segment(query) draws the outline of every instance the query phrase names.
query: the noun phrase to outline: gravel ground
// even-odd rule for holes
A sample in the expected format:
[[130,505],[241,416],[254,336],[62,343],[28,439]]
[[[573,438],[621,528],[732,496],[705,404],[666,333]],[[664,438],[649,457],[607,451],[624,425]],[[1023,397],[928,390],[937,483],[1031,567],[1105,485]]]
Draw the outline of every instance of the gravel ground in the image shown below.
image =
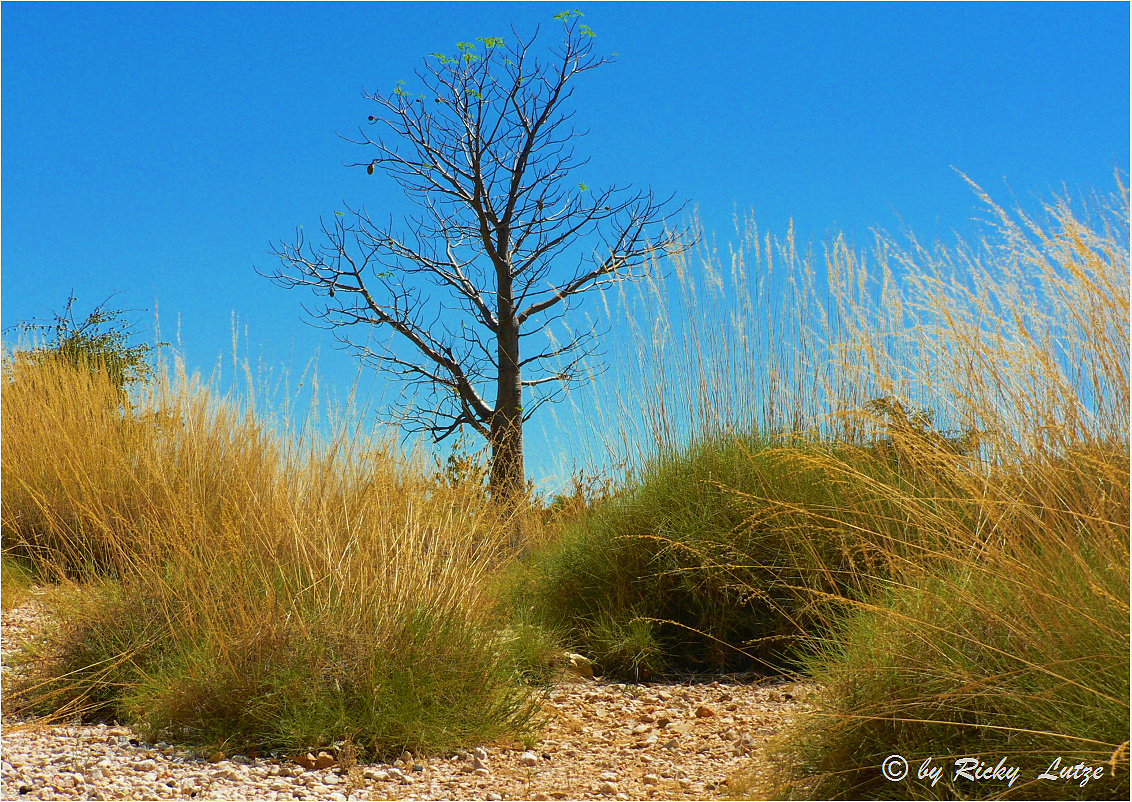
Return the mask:
[[[765,684],[715,681],[707,683],[622,685],[577,678],[556,686],[545,703],[552,722],[532,750],[496,745],[446,757],[405,755],[393,764],[355,765],[325,753],[283,762],[228,755],[205,761],[166,743],[147,744],[127,727],[42,725],[16,721],[5,713],[0,730],[0,799],[49,799],[450,800],[551,799],[712,799],[727,795],[728,776],[750,766],[750,753],[807,708],[808,686],[785,683]],[[35,602],[2,613],[0,637],[5,656],[37,623]],[[4,686],[9,685],[10,669],[4,667]]]

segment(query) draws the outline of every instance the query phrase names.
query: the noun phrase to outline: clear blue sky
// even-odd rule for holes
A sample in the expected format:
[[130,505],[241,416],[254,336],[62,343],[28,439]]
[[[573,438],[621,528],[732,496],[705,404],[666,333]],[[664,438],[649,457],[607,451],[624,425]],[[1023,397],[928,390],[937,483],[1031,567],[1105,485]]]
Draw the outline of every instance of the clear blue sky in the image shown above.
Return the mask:
[[[302,322],[300,303],[311,295],[277,288],[254,271],[275,266],[268,247],[348,203],[399,216],[408,208],[394,183],[342,165],[370,157],[335,134],[353,134],[375,108],[361,91],[388,91],[419,68],[427,54],[479,36],[527,35],[541,22],[547,39],[555,33],[554,13],[577,7],[596,34],[598,51],[619,53],[616,63],[581,77],[575,91],[578,127],[591,131],[576,149],[592,158],[582,181],[647,186],[698,205],[706,230],[730,237],[733,209],[752,210],[761,228],[782,234],[791,217],[802,240],[840,231],[865,244],[871,226],[894,231],[906,223],[925,241],[964,229],[978,202],[952,169],[962,170],[1007,205],[1070,190],[1112,189],[1114,169],[1129,170],[1129,5],[1125,3],[896,4],[581,3],[560,5],[528,3],[2,4],[2,140],[2,326],[61,310],[72,287],[81,313],[116,291],[113,306],[152,310],[131,316],[146,329],[158,304],[164,340],[179,331],[190,365],[208,372],[231,348],[232,316],[245,328],[252,356],[298,373],[317,350],[323,384],[345,387],[357,373],[350,355],[332,349],[330,337]],[[564,469],[532,426],[527,468],[537,478]]]

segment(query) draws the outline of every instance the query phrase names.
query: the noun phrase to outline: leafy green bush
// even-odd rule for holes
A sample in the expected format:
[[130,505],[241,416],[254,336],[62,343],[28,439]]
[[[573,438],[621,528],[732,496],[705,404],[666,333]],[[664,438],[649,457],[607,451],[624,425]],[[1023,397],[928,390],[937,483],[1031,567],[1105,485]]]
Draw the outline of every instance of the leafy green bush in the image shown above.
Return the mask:
[[57,358],[78,369],[106,372],[112,385],[124,400],[129,385],[149,379],[154,371],[150,362],[154,347],[144,344],[131,346],[127,343],[134,333],[130,325],[119,319],[127,310],[105,309],[107,301],[95,307],[81,323],[75,320],[73,307],[76,299],[73,293],[67,300],[64,314],[56,314],[54,320],[46,323],[29,323],[16,327],[28,332],[47,332],[51,338],[45,343],[29,350],[17,351],[16,359],[34,364]]

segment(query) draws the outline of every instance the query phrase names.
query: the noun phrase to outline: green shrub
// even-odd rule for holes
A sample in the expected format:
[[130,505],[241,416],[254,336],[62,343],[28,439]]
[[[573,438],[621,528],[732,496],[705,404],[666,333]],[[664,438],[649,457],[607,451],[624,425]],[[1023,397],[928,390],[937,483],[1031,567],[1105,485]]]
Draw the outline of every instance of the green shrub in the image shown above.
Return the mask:
[[106,310],[106,301],[98,305],[81,323],[75,320],[73,307],[76,299],[73,293],[68,299],[64,314],[56,314],[54,320],[46,323],[27,323],[16,327],[28,332],[46,332],[51,336],[49,341],[32,349],[18,351],[16,356],[18,360],[33,364],[57,358],[77,369],[105,372],[119,399],[125,399],[129,385],[145,381],[152,377],[153,369],[150,361],[155,348],[146,344],[131,346],[127,344],[133,333],[130,325],[120,319],[127,310]]

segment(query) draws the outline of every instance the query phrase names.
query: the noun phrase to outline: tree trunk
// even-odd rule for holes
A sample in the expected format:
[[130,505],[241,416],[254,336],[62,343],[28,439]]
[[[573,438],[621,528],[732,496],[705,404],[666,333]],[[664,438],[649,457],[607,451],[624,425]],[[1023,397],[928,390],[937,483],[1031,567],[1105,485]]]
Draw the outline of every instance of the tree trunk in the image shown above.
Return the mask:
[[521,375],[518,363],[518,330],[505,331],[502,326],[499,336],[499,366],[496,403],[491,423],[490,438],[492,453],[490,485],[493,498],[506,503],[514,502],[525,489],[525,474],[522,435],[522,404]]
[[523,443],[522,391],[519,346],[519,327],[516,321],[511,296],[511,278],[509,270],[502,270],[499,279],[499,327],[497,335],[498,353],[498,372],[496,401],[492,417],[489,438],[492,449],[490,488],[492,498],[514,516],[514,527],[511,537],[512,548],[520,548],[522,539],[520,517],[516,514],[526,489]]

